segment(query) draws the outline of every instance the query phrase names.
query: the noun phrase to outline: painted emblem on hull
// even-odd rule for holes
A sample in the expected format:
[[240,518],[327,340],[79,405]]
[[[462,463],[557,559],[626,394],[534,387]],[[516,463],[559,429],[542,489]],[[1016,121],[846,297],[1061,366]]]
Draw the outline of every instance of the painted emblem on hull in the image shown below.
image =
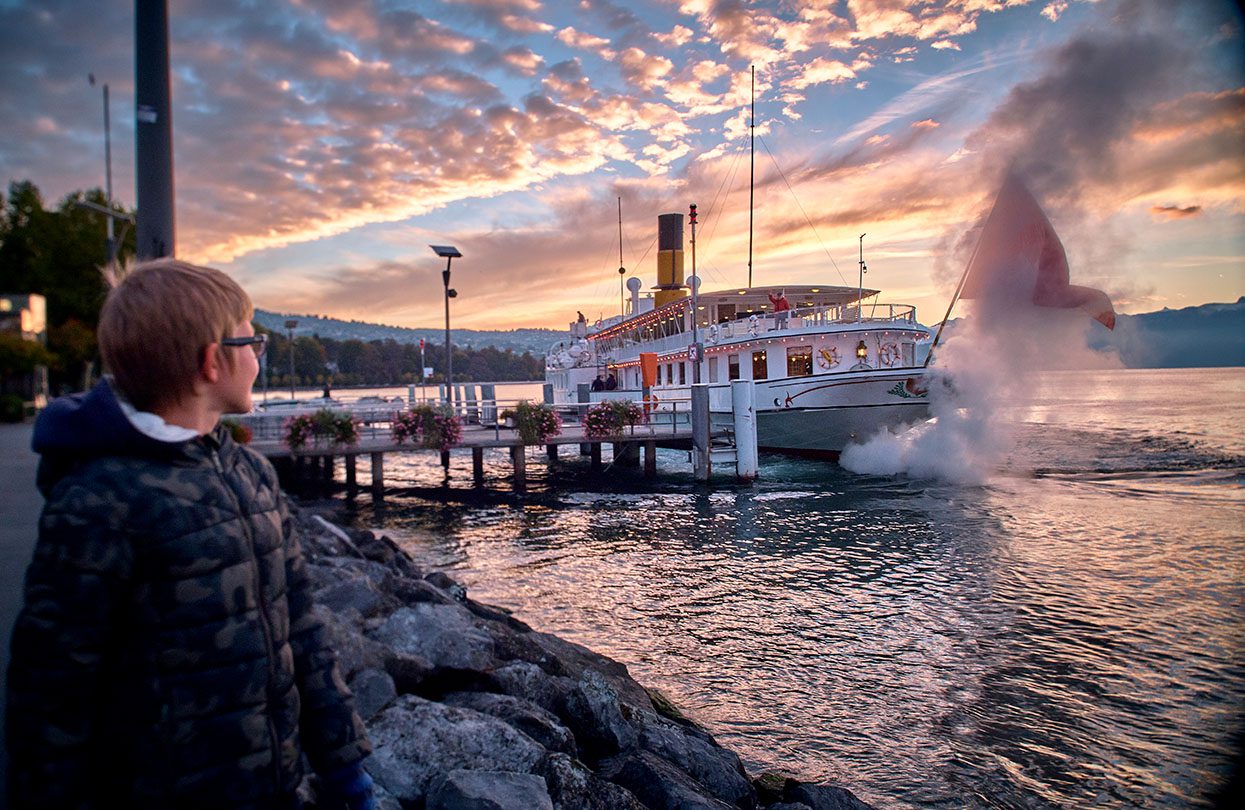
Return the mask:
[[908,378],[908,379],[895,385],[888,393],[903,398],[925,398],[928,394],[928,388],[922,385],[919,381],[914,378]]

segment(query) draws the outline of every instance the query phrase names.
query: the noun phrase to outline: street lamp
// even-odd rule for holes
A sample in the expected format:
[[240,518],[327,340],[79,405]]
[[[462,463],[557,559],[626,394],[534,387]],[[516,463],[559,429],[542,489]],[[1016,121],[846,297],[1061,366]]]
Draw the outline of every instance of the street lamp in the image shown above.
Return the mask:
[[445,294],[445,357],[447,392],[447,403],[453,408],[452,355],[450,331],[450,318],[449,299],[457,296],[457,292],[450,288],[451,267],[452,259],[463,255],[456,247],[441,245],[429,245],[435,254],[447,259],[446,267],[442,272]]
[[287,319],[284,324],[289,336],[289,354],[290,374],[291,400],[295,400],[295,375],[294,352],[294,330],[298,325],[298,320],[292,319]]
[[[105,141],[105,164],[106,172],[105,203],[108,207],[111,215],[112,195],[110,120],[109,85],[104,82],[102,86],[103,102],[103,114]],[[114,225],[112,216],[108,216],[107,221],[107,264],[111,270],[117,254],[117,242],[114,237]],[[93,88],[97,82],[92,72],[88,77],[89,83]]]

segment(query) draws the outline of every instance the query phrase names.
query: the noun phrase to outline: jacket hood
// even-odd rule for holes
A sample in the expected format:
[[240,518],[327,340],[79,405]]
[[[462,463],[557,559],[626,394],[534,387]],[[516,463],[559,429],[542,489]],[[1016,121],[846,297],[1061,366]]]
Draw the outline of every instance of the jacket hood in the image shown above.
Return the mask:
[[38,487],[45,492],[78,462],[106,456],[169,456],[183,450],[188,441],[163,442],[142,433],[130,421],[123,410],[115,392],[107,379],[103,379],[88,392],[56,398],[38,416],[33,430],[32,449],[43,457],[38,476]]

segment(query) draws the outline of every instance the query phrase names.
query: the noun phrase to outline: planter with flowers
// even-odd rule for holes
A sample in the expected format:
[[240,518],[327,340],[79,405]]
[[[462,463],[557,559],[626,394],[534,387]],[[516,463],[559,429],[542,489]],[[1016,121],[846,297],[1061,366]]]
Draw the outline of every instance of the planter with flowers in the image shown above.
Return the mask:
[[644,418],[644,412],[638,404],[629,400],[610,400],[591,406],[587,411],[584,422],[586,435],[591,438],[600,438],[622,434],[626,428],[642,423]]
[[551,438],[560,434],[562,425],[560,417],[550,405],[522,400],[514,408],[502,411],[500,417],[507,426],[517,428],[521,441],[527,445],[536,445],[545,443]]
[[320,409],[313,413],[294,416],[285,422],[286,444],[292,450],[298,450],[310,444],[318,447],[344,445],[351,445],[358,442],[358,424],[352,415],[333,411],[329,409]]
[[457,445],[462,436],[462,420],[447,407],[435,407],[427,405],[420,405],[403,412],[395,413],[391,420],[391,430],[395,441],[399,444],[409,441],[414,445],[445,452]]

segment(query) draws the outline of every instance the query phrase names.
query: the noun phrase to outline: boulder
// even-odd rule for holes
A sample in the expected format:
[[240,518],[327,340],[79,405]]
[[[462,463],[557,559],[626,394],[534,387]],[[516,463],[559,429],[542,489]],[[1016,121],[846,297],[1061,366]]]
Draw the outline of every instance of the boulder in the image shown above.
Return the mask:
[[626,718],[614,687],[602,674],[594,670],[586,670],[565,699],[563,716],[567,721],[582,749],[590,756],[598,759],[634,749],[638,741],[637,729]]
[[757,795],[738,756],[701,736],[688,733],[686,729],[675,723],[650,714],[645,716],[640,741],[641,747],[676,765],[702,785],[712,795],[739,808],[754,808],[757,804]]
[[442,699],[445,704],[474,710],[501,720],[527,735],[551,752],[560,752],[575,757],[577,753],[575,738],[556,716],[532,702],[511,696],[484,692],[456,692],[447,695]]
[[422,800],[434,778],[459,769],[534,773],[545,759],[545,750],[530,738],[499,720],[472,710],[448,706],[411,695],[402,695],[369,723],[369,733],[374,749],[365,766],[374,779],[392,796],[404,803]]
[[364,617],[372,616],[386,608],[388,600],[371,580],[362,575],[333,582],[319,589],[315,594],[315,600],[333,612],[341,612],[345,610],[354,610]]
[[732,805],[710,795],[691,777],[672,764],[648,751],[640,751],[634,753],[622,754],[601,763],[598,772],[601,777],[622,786],[632,793],[645,807],[654,810],[735,810]]
[[785,801],[805,804],[813,810],[872,810],[869,805],[859,799],[847,788],[839,785],[821,785],[799,783],[785,791]]
[[544,778],[534,774],[469,770],[460,769],[438,777],[430,784],[425,810],[555,810],[547,789]]
[[434,667],[485,670],[493,664],[494,643],[489,633],[476,627],[471,614],[459,606],[427,603],[418,603],[395,611],[370,635],[374,640],[391,648],[397,652],[421,656],[431,662]]
[[458,583],[443,572],[435,571],[426,575],[424,579],[444,591],[457,601],[465,601],[467,597],[467,591],[465,587]]
[[384,646],[369,639],[361,631],[363,620],[357,611],[350,610],[335,612],[320,604],[313,606],[314,615],[325,627],[326,645],[336,653],[340,674],[347,679],[363,669],[381,667],[388,651]]
[[550,794],[553,799],[555,810],[643,810],[643,807],[631,792],[620,786],[600,778],[580,762],[564,754],[554,753],[547,758],[543,771]]
[[541,667],[529,662],[516,661],[506,664],[493,670],[492,677],[498,689],[506,694],[529,701],[555,714],[561,714],[564,710],[567,697],[575,687],[575,682],[568,678],[548,674]]
[[389,589],[390,594],[400,603],[410,606],[420,603],[427,602],[442,604],[451,604],[455,601],[442,590],[422,579],[394,578]]
[[369,720],[397,697],[394,679],[382,669],[370,668],[359,672],[348,682],[355,699],[355,706],[358,713],[365,722]]
[[400,694],[423,694],[424,686],[431,678],[434,672],[434,667],[427,659],[417,655],[401,653],[389,650],[383,660],[383,669],[393,679],[396,691]]

